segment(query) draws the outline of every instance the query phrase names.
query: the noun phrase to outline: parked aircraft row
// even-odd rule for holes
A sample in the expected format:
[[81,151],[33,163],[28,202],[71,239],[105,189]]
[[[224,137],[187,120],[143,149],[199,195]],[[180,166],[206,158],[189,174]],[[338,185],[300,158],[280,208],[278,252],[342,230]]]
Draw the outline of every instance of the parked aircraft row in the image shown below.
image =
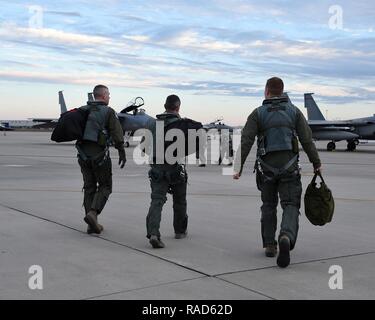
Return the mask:
[[[308,123],[312,131],[314,140],[318,140],[329,141],[327,145],[327,151],[333,151],[336,147],[336,142],[347,140],[347,151],[354,151],[361,140],[375,140],[375,116],[363,118],[337,121],[329,121],[325,119],[313,97],[313,93],[304,93],[304,105],[307,110],[308,119]],[[138,97],[133,100],[122,110],[117,114],[124,132],[125,142],[125,146],[129,148],[129,138],[136,130],[145,128],[146,124],[152,117],[147,114],[143,108],[144,104],[143,98]],[[16,127],[43,128],[52,128],[57,124],[58,118],[36,118],[24,121],[17,120],[17,123],[8,121],[0,123],[0,131],[11,130]],[[207,130],[214,129],[220,130],[227,129],[232,133],[234,129],[240,127],[235,127],[224,124],[220,118],[210,123],[204,124],[203,128]],[[61,113],[67,112],[67,108],[64,97],[63,92],[59,90],[59,101]],[[93,102],[94,98],[92,93],[88,93],[88,100]]]
[[[342,121],[329,121],[325,119],[316,103],[312,97],[313,93],[304,93],[304,103],[308,116],[308,123],[312,131],[314,140],[326,140],[330,141],[327,145],[327,150],[332,152],[336,147],[336,142],[344,140],[348,141],[347,148],[348,151],[354,151],[359,143],[359,139],[371,140],[375,140],[375,115],[371,117]],[[136,130],[144,128],[147,122],[151,117],[146,114],[145,110],[140,108],[145,104],[143,98],[137,97],[127,105],[128,106],[118,113],[118,116],[124,131],[126,147],[129,147],[129,138]],[[204,125],[204,129],[208,130],[213,129],[221,130],[226,129],[233,133],[234,127],[221,123],[222,119],[218,119],[210,123]],[[59,93],[59,99],[62,113],[67,108],[61,90]],[[88,93],[88,101],[94,100],[92,93]]]
[[[124,132],[125,147],[129,147],[129,138],[133,135],[135,131],[145,128],[148,121],[154,117],[149,116],[142,107],[144,106],[144,99],[141,97],[137,97],[129,102],[126,107],[117,114]],[[229,126],[222,123],[222,119],[219,119],[211,123],[203,125],[203,128],[207,130],[212,129],[216,129],[219,131],[223,129],[227,129],[231,132],[233,132],[234,127]],[[59,103],[63,114],[67,109],[64,97],[62,91],[59,91]],[[94,101],[93,93],[88,93],[88,101]]]
[[330,121],[326,120],[312,97],[313,93],[304,93],[304,102],[308,115],[308,121],[309,125],[312,130],[313,138],[316,140],[330,141],[327,145],[327,151],[333,151],[336,147],[336,142],[346,140],[347,142],[347,151],[354,151],[359,143],[359,140],[375,140],[375,116],[363,118],[339,121]]

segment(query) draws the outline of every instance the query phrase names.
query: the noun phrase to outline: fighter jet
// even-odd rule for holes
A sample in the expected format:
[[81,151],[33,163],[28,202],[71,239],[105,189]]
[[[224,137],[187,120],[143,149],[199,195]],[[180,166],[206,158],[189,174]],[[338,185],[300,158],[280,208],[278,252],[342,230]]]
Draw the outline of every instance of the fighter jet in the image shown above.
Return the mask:
[[9,127],[9,124],[7,123],[1,123],[0,126],[0,131],[13,131],[14,129]]
[[216,129],[220,132],[221,130],[226,129],[230,131],[231,132],[233,132],[234,127],[227,125],[221,122],[224,119],[220,118],[210,123],[206,124],[203,125],[203,128],[207,131],[211,129]]
[[[32,127],[32,128],[39,129],[54,129],[58,121],[58,118],[32,118],[31,121],[35,123]],[[59,91],[59,101],[61,114],[67,111],[66,105],[64,99],[62,91]]]
[[129,140],[130,136],[134,134],[135,131],[146,128],[146,126],[149,120],[154,118],[146,114],[145,110],[141,108],[144,104],[144,101],[142,97],[136,97],[135,99],[128,103],[127,107],[123,109],[120,113],[117,114],[123,129],[124,133],[125,147],[129,147]]
[[[117,114],[122,127],[124,133],[125,147],[130,147],[129,141],[130,137],[139,129],[145,129],[148,121],[153,118],[151,116],[147,115],[144,109],[140,109],[144,105],[144,101],[142,97],[137,97],[129,102],[125,108]],[[62,91],[59,91],[59,102],[61,110],[63,114],[63,110],[67,111],[65,100]],[[92,92],[88,92],[88,101],[95,101],[94,97]]]
[[345,140],[348,142],[347,147],[347,151],[354,151],[359,143],[359,139],[371,140],[375,140],[375,114],[371,117],[362,118],[340,121],[327,121],[319,109],[316,103],[312,97],[313,93],[305,93],[304,96],[305,108],[307,109],[308,117],[308,124],[312,130],[313,138],[316,140],[326,140],[330,141],[327,145],[327,150],[331,151],[335,150],[336,146],[335,142]]

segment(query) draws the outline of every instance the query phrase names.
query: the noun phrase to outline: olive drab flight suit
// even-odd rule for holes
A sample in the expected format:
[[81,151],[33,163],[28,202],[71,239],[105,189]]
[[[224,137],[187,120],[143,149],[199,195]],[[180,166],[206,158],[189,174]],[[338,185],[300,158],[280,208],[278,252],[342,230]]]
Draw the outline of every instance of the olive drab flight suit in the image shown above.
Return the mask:
[[312,140],[312,134],[307,122],[301,111],[289,102],[286,97],[265,99],[263,105],[253,111],[248,118],[245,126],[242,131],[241,140],[241,152],[237,154],[235,165],[235,171],[241,173],[256,136],[258,145],[257,160],[255,165],[257,185],[260,191],[263,204],[261,208],[261,233],[264,247],[277,244],[275,237],[277,226],[277,208],[279,197],[283,213],[279,238],[283,235],[287,235],[290,240],[290,250],[294,248],[297,239],[299,224],[300,207],[302,191],[301,179],[298,161],[298,138],[311,163],[315,169],[320,167],[320,160],[315,145]]
[[115,112],[112,108],[108,107],[99,101],[89,101],[87,106],[81,108],[90,112],[88,118],[82,141],[78,141],[76,145],[78,152],[78,162],[80,166],[83,177],[84,185],[84,201],[83,203],[86,215],[91,210],[95,210],[99,216],[112,192],[112,165],[108,147],[110,137],[116,149],[120,150],[124,148],[123,130]]
[[155,235],[160,238],[160,226],[162,209],[167,199],[167,193],[171,193],[173,196],[173,210],[174,214],[173,219],[173,226],[176,234],[181,234],[186,233],[188,222],[186,194],[187,184],[187,174],[183,166],[177,164],[173,166],[167,164],[165,165],[152,165],[149,174],[151,189],[151,203],[146,220],[148,239],[151,235]]
[[[153,120],[148,126],[153,136],[153,145],[151,169],[149,171],[149,176],[151,188],[151,203],[146,220],[147,234],[147,239],[154,235],[160,238],[160,226],[162,209],[167,199],[167,193],[173,194],[173,212],[174,210],[173,223],[175,234],[182,234],[186,232],[188,223],[187,206],[186,193],[188,177],[184,165],[177,163],[173,164],[159,163],[164,161],[157,161],[156,154],[156,121],[163,121],[165,127],[181,119],[177,114],[166,112],[156,116],[157,120]],[[187,126],[192,129],[200,129],[202,125],[193,121]]]

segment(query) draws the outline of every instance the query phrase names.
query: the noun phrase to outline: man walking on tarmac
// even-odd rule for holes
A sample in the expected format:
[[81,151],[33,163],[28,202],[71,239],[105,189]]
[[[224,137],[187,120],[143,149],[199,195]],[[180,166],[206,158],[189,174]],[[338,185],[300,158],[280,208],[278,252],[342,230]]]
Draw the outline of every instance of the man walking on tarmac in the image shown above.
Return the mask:
[[76,146],[78,153],[78,162],[80,166],[83,177],[84,185],[84,202],[85,214],[84,221],[88,224],[87,233],[90,234],[94,233],[99,234],[103,231],[103,226],[98,223],[97,218],[102,211],[112,191],[112,165],[109,150],[109,139],[112,138],[113,143],[119,154],[119,163],[121,170],[126,162],[126,157],[124,147],[123,130],[116,114],[114,110],[108,106],[110,95],[108,88],[103,85],[98,85],[93,89],[94,101],[88,101],[87,105],[81,108],[89,113],[82,141],[77,141]]
[[[248,118],[245,126],[242,130],[240,152],[237,152],[233,178],[237,180],[241,176],[244,164],[256,137],[258,146],[255,166],[258,188],[261,192],[261,197],[263,204],[261,208],[261,233],[266,257],[274,257],[277,253],[277,243],[279,247],[279,253],[277,259],[277,265],[283,269],[290,264],[290,251],[295,247],[299,226],[300,205],[302,190],[300,171],[298,162],[299,156],[298,138],[311,163],[315,172],[321,170],[321,163],[312,136],[311,130],[302,112],[290,102],[287,96],[283,95],[284,85],[280,78],[274,77],[268,80],[265,89],[265,99],[260,107],[254,110]],[[277,207],[279,197],[283,211],[280,234],[276,243],[275,237],[277,226]]]
[[[152,151],[148,151],[151,157],[151,167],[149,174],[151,189],[151,202],[146,221],[147,233],[147,237],[153,248],[164,248],[164,244],[161,239],[160,230],[160,226],[162,209],[167,199],[166,194],[170,192],[173,196],[173,225],[175,233],[175,239],[182,239],[186,237],[188,221],[186,193],[188,179],[185,166],[179,162],[187,155],[187,150],[184,148],[185,153],[169,158],[166,151],[168,148],[168,141],[165,135],[169,130],[174,129],[183,134],[180,136],[175,136],[176,140],[172,142],[184,147],[187,140],[188,142],[188,131],[193,129],[197,130],[202,128],[202,124],[193,120],[179,117],[180,107],[181,103],[179,97],[175,95],[171,95],[167,97],[164,107],[165,107],[165,112],[156,116],[156,120],[150,120],[148,127],[152,135],[153,145]],[[161,129],[161,131],[158,130],[158,124]],[[196,148],[194,148],[193,154]]]

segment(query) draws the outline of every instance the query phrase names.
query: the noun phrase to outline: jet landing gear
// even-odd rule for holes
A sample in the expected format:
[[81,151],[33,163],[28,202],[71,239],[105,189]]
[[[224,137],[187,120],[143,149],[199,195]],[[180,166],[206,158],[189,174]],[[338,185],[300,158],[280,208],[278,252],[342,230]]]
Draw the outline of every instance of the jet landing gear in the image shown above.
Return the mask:
[[358,140],[353,140],[355,141],[348,141],[347,147],[347,151],[353,152],[354,150],[355,152],[356,147],[358,144]]
[[335,142],[331,141],[333,142],[329,142],[327,145],[327,151],[332,151],[336,149],[336,146]]
[[131,136],[132,131],[131,133],[131,131],[126,131],[124,134],[124,146],[125,148],[129,148],[130,146],[129,140]]

